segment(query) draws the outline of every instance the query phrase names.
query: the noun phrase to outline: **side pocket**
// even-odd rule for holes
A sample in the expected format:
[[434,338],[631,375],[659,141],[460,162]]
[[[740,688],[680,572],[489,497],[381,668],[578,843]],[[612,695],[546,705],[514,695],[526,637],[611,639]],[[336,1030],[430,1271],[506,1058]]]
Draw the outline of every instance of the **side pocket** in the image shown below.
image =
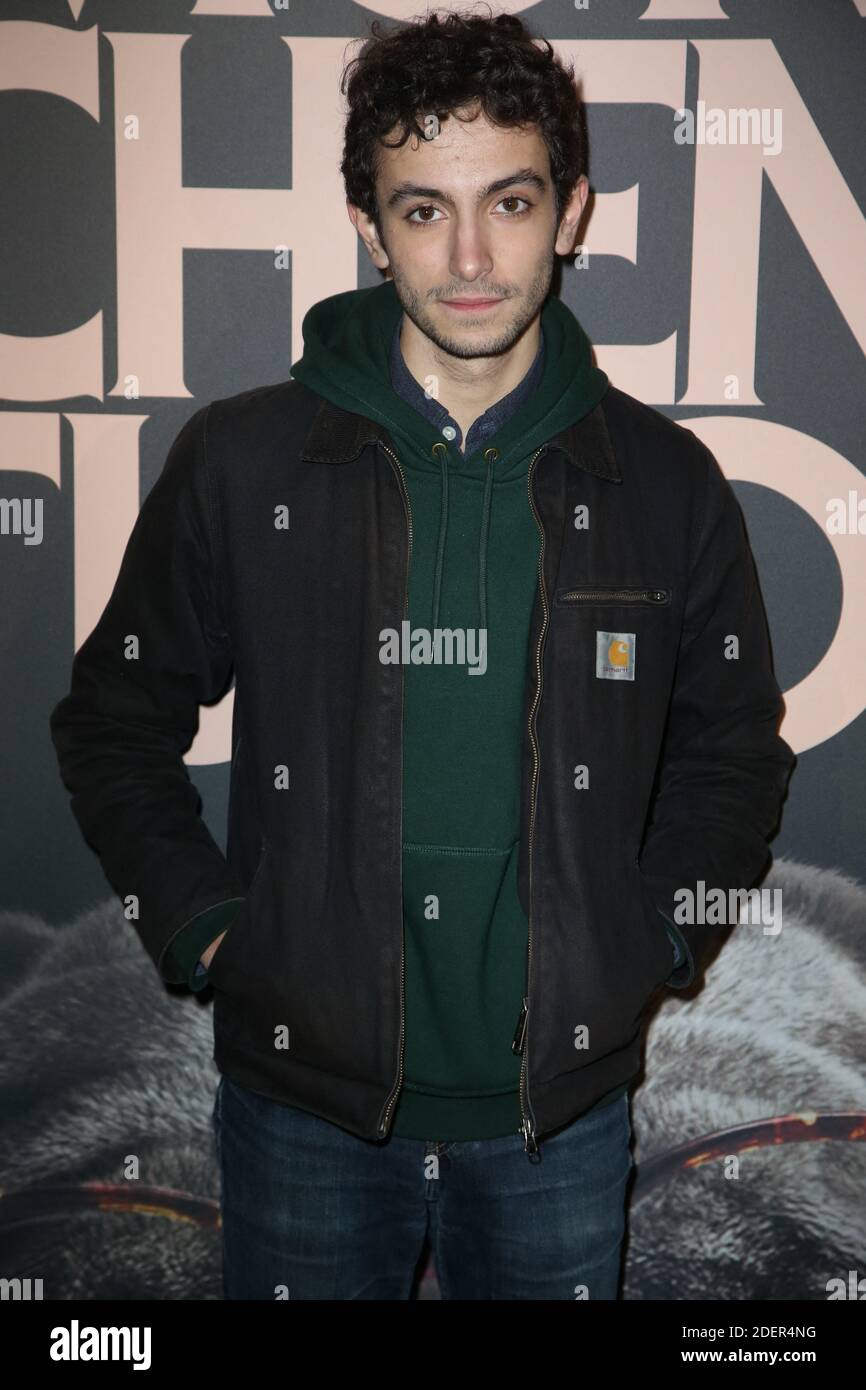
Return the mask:
[[[647,907],[647,912],[653,923],[653,928],[659,928],[664,934],[667,953],[667,971],[661,978],[661,985],[680,990],[687,988],[695,978],[695,969],[694,958],[687,939],[674,922],[659,911],[652,899],[638,864],[638,872]],[[672,936],[676,939],[679,958],[678,963],[674,957],[674,942]]]
[[255,907],[262,884],[265,870],[269,859],[271,846],[269,841],[264,839],[262,845],[254,874],[245,899],[238,912],[229,925],[225,935],[211,961],[208,971],[209,980],[216,989],[226,989],[226,980],[231,978],[231,967],[237,964],[249,950],[254,933]]
[[653,900],[645,882],[640,865],[636,863],[636,867],[644,908],[645,930],[650,934],[650,943],[655,953],[650,959],[658,962],[654,975],[653,992],[665,986],[674,969],[674,947],[667,929],[666,922]]

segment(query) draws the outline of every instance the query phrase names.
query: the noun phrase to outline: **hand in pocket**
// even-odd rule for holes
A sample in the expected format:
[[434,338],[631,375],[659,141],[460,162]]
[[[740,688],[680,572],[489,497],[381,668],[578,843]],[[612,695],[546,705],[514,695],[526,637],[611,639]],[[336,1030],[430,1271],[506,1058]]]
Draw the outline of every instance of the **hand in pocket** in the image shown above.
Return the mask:
[[201,961],[205,968],[209,969],[211,963],[222,941],[226,934],[226,929],[205,948],[201,956]]

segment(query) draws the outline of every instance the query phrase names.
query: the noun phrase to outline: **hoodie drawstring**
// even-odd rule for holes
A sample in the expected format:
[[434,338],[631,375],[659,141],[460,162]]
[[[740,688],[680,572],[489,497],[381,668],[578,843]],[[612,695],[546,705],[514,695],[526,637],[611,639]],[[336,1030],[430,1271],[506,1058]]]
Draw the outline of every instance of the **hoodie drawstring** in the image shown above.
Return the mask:
[[431,627],[434,631],[438,624],[441,583],[447,527],[448,497],[447,449],[443,444],[437,443],[432,446],[433,455],[439,450],[441,490],[440,497],[440,524],[434,578],[432,621]]
[[480,629],[485,630],[487,626],[486,579],[486,565],[492,490],[492,475],[493,465],[498,455],[498,449],[489,449],[485,451],[486,469],[485,487],[483,503],[479,555],[479,589]]
[[[481,523],[479,554],[479,601],[481,630],[487,628],[486,566],[492,496],[493,466],[500,453],[496,448],[485,450],[486,471]],[[431,450],[434,455],[439,451],[441,487],[440,524],[434,578],[433,595],[432,628],[436,629],[438,622],[448,516],[448,483],[447,448],[441,443],[435,443]]]

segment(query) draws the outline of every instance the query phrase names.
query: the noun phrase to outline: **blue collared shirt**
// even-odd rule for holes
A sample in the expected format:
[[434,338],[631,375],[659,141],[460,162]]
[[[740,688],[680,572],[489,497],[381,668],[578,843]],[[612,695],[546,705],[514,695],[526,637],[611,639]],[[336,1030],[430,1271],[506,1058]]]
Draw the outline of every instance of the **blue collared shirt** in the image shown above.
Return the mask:
[[533,363],[517,386],[507,395],[492,405],[473,422],[467,434],[464,448],[460,427],[440,401],[426,394],[406,365],[400,345],[401,318],[397,323],[391,342],[389,361],[391,384],[395,392],[420,413],[466,456],[471,455],[499,430],[540,383],[544,367],[544,331],[540,328],[539,347]]

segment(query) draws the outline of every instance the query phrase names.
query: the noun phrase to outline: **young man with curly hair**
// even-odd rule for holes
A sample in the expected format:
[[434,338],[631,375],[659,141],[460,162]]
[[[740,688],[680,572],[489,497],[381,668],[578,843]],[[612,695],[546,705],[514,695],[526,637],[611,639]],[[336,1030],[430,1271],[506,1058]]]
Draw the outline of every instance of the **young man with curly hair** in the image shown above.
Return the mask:
[[[140,514],[107,612],[76,658],[72,691],[51,722],[77,816],[118,891],[139,895],[142,941],[165,979],[215,986],[215,1059],[221,1072],[214,1114],[221,1167],[225,1284],[227,1298],[408,1299],[427,1235],[446,1299],[616,1299],[631,1159],[628,1088],[638,1073],[646,1008],[665,987],[692,983],[720,930],[674,920],[678,888],[750,886],[764,868],[793,754],[775,731],[782,704],[742,516],[716,462],[691,432],[609,385],[572,310],[550,292],[556,257],[572,254],[588,191],[583,117],[572,74],[514,16],[435,15],[370,36],[343,77],[348,106],[342,167],[349,215],[383,280],[318,302],[304,319],[304,351],[289,381],[210,403],[186,424]],[[229,841],[225,859],[203,825],[181,761],[201,704],[218,698],[235,675]],[[139,661],[123,665],[123,634],[140,634]]]

